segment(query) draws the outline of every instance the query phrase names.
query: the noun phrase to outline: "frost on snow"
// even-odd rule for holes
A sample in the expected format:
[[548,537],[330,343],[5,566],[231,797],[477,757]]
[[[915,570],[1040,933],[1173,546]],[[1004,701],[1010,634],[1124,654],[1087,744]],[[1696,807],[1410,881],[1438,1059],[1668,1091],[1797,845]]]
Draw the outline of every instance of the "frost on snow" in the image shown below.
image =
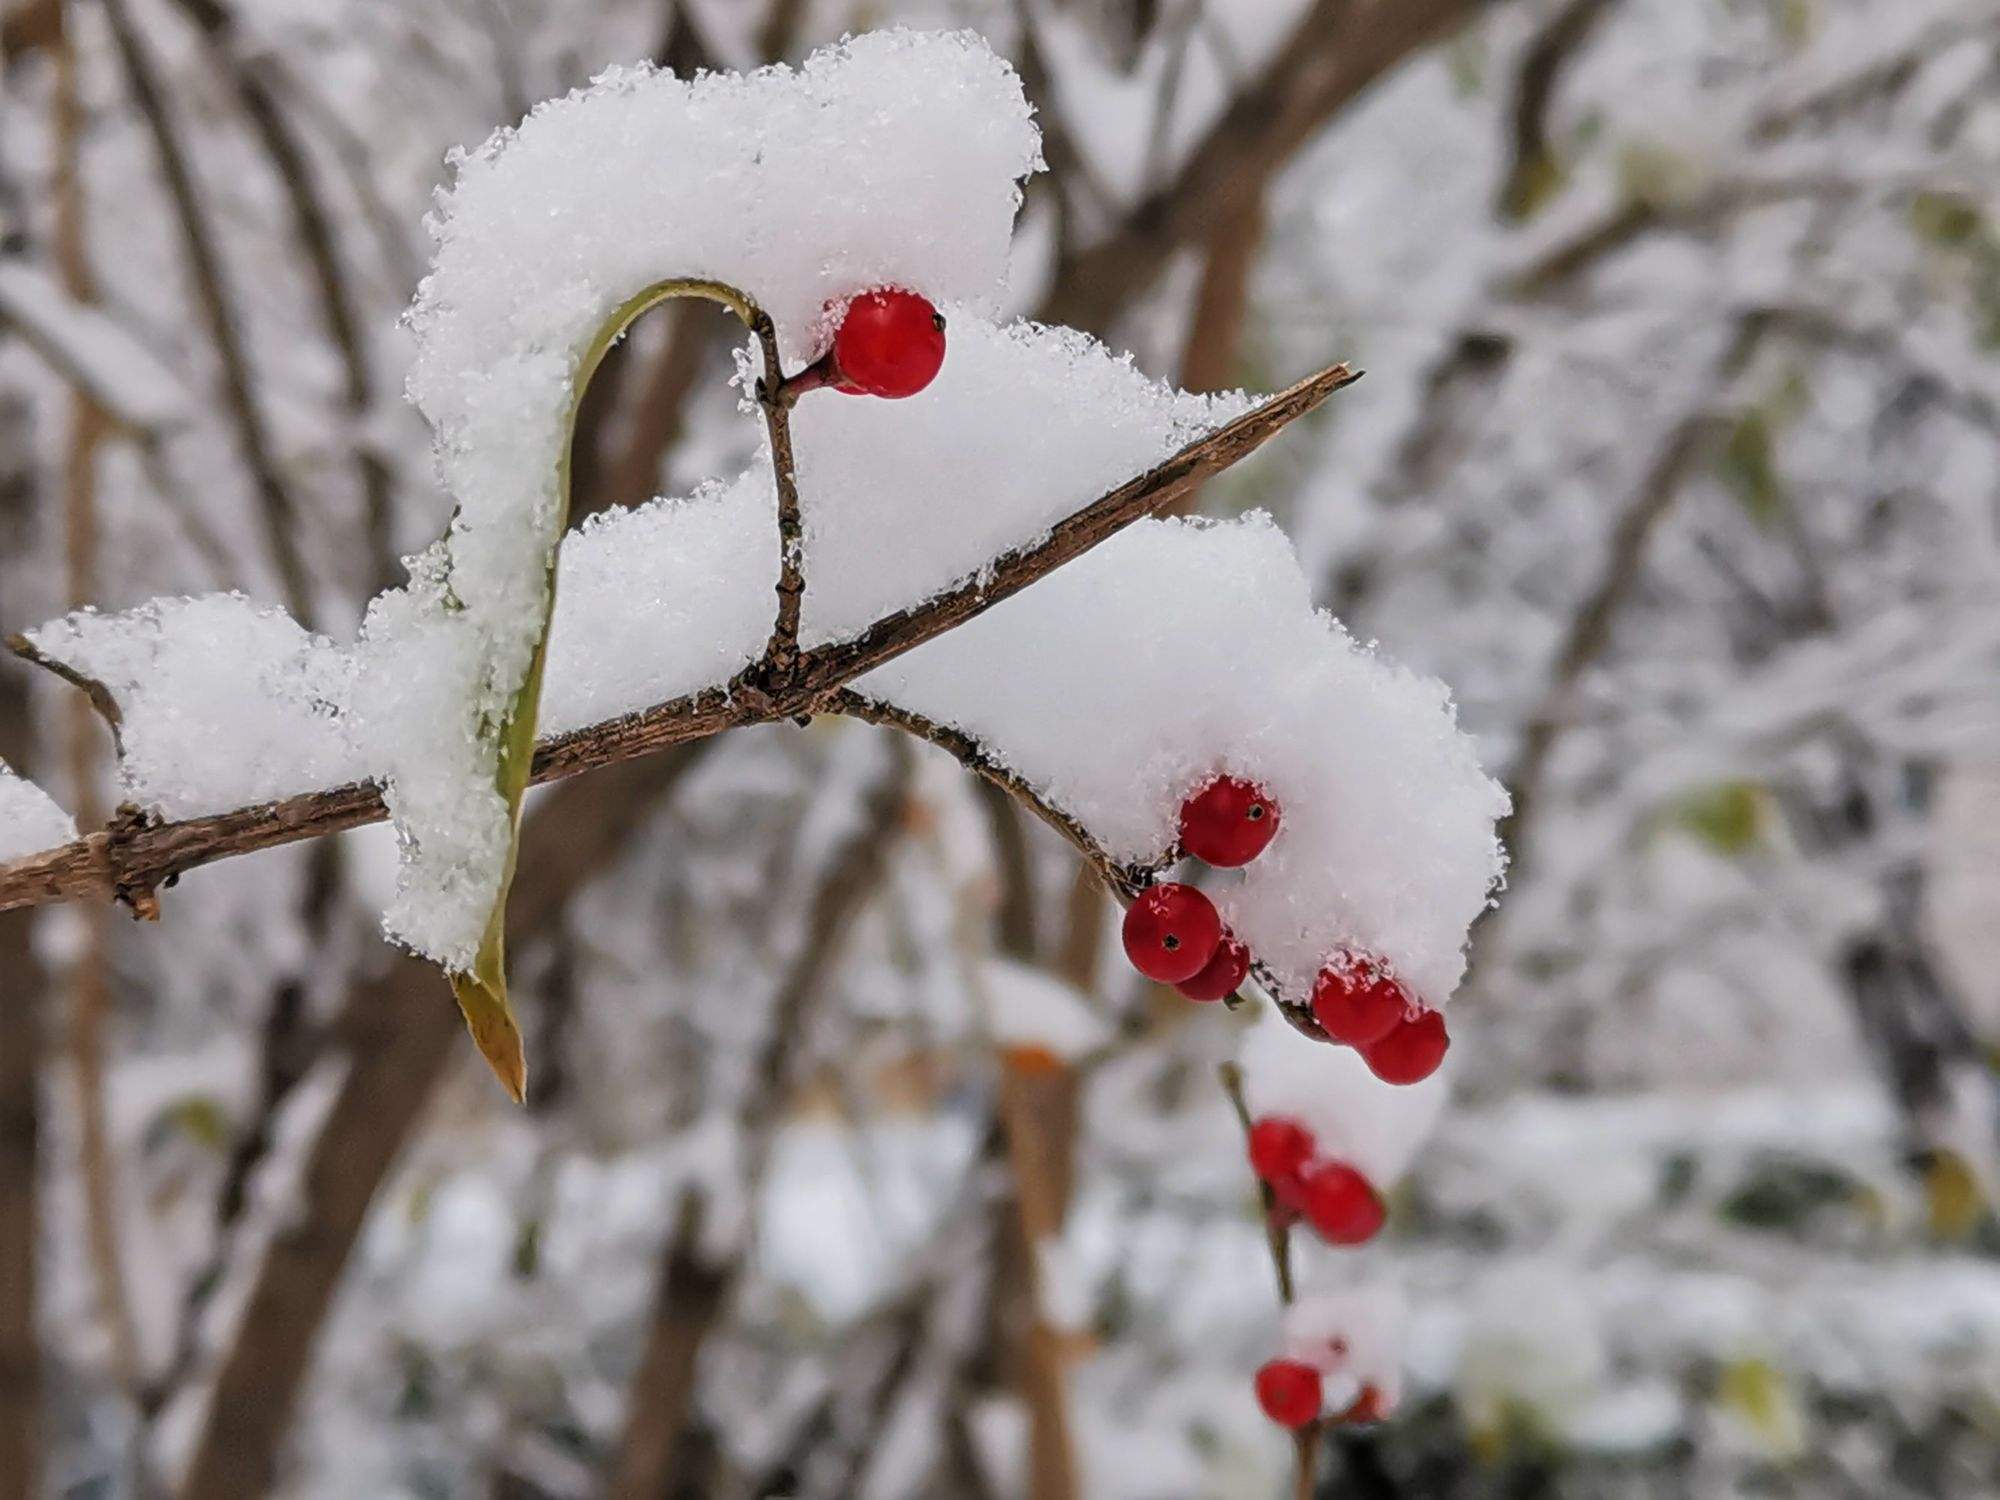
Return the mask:
[[0,861],[10,860],[65,844],[77,837],[73,821],[40,787],[18,775],[4,763],[0,763]]

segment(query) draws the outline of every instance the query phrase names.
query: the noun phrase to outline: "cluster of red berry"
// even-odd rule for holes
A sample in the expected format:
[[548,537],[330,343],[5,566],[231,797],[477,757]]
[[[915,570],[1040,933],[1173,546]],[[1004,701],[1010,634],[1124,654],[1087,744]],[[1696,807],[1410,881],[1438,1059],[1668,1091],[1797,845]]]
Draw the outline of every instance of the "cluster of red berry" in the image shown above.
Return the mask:
[[1382,1199],[1365,1176],[1352,1165],[1319,1155],[1314,1137],[1305,1125],[1289,1117],[1273,1116],[1256,1121],[1249,1134],[1249,1158],[1256,1175],[1270,1189],[1275,1217],[1282,1225],[1304,1220],[1331,1245],[1350,1246],[1368,1242],[1382,1227],[1386,1214]]
[[[1261,1408],[1275,1423],[1295,1430],[1320,1418],[1324,1403],[1324,1376],[1320,1367],[1302,1360],[1279,1357],[1264,1364],[1255,1375],[1255,1391]],[[1337,1424],[1362,1425],[1380,1422],[1386,1415],[1385,1404],[1378,1388],[1365,1383],[1353,1401],[1332,1418]]]
[[1406,1085],[1422,1081],[1437,1070],[1450,1044],[1443,1013],[1422,1005],[1390,972],[1386,964],[1366,955],[1346,952],[1320,970],[1311,999],[1314,1016],[1330,1041],[1354,1047],[1376,1076],[1389,1084]]
[[[1311,1001],[1315,1016],[1329,1040],[1356,1048],[1375,1075],[1392,1084],[1412,1084],[1428,1077],[1441,1063],[1449,1042],[1442,1014],[1416,1001],[1380,960],[1345,951],[1329,962],[1317,977]],[[1142,891],[1125,914],[1122,937],[1128,958],[1139,972],[1197,1001],[1218,1001],[1233,993],[1248,975],[1252,954],[1224,925],[1212,901],[1198,887],[1165,881]],[[1238,869],[1260,855],[1280,830],[1281,808],[1262,787],[1234,776],[1214,777],[1183,803],[1180,814],[1180,848],[1187,854],[1217,868]]]
[[[1166,881],[1150,887],[1136,898],[1123,919],[1123,943],[1130,962],[1146,977],[1175,987],[1184,997],[1203,1002],[1219,1001],[1234,993],[1248,975],[1251,956],[1246,946],[1226,930],[1212,901],[1198,887]],[[1216,777],[1184,802],[1180,814],[1180,846],[1185,853],[1217,868],[1237,869],[1259,856],[1279,831],[1280,806],[1257,785],[1235,777]]]

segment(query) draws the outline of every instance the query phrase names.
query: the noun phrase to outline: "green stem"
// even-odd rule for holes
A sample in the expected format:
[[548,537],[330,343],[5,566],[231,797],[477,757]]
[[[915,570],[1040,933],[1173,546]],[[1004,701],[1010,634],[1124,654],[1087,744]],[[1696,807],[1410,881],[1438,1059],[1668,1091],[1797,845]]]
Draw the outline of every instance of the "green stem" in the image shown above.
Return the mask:
[[[523,800],[532,767],[550,628],[554,615],[561,540],[567,530],[576,426],[589,383],[607,354],[638,318],[669,299],[694,298],[718,302],[742,320],[759,339],[766,367],[759,397],[773,430],[774,456],[783,455],[779,467],[781,545],[785,550],[783,581],[797,579],[797,502],[785,416],[775,332],[768,316],[744,293],[722,282],[697,278],[673,278],[655,283],[624,302],[602,323],[578,359],[557,472],[557,508],[548,549],[543,616],[528,670],[496,732],[499,740],[495,786],[507,808],[509,824],[507,849],[495,901],[471,970],[451,976],[452,989],[478,1048],[516,1103],[525,1099],[526,1067],[520,1030],[510,1005],[505,976],[505,910],[516,867]],[[788,621],[781,581],[780,628],[773,641],[774,653]],[[796,655],[796,607],[789,612],[791,652]]]

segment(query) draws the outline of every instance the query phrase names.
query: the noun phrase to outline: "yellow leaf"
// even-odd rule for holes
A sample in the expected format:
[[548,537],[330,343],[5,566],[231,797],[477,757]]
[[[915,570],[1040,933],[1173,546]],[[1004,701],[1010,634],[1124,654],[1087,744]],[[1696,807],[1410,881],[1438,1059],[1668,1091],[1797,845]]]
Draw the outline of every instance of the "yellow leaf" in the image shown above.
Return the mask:
[[1986,1203],[1984,1192],[1976,1176],[1963,1158],[1949,1149],[1940,1149],[1933,1153],[1925,1170],[1924,1181],[1931,1232],[1940,1239],[1962,1241],[1970,1238],[1985,1213]]
[[1787,1378],[1775,1365],[1761,1358],[1747,1358],[1729,1362],[1722,1370],[1718,1394],[1722,1405],[1743,1421],[1763,1443],[1771,1456],[1782,1460],[1800,1456],[1805,1446],[1805,1419]]

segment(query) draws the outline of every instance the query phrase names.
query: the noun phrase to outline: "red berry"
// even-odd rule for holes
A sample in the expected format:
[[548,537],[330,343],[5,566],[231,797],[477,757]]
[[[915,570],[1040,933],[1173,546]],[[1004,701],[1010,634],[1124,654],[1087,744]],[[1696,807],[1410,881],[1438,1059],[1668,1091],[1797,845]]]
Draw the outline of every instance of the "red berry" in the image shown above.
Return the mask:
[[1286,1116],[1270,1116],[1259,1120],[1252,1126],[1248,1138],[1248,1155],[1254,1172],[1265,1182],[1273,1183],[1292,1178],[1303,1171],[1312,1158],[1315,1148],[1315,1141],[1310,1131],[1298,1121]]
[[1260,1406],[1271,1421],[1288,1428],[1300,1428],[1314,1421],[1319,1415],[1323,1398],[1321,1373],[1312,1366],[1291,1359],[1274,1359],[1263,1365],[1255,1375],[1255,1391]]
[[1232,936],[1225,933],[1208,963],[1190,979],[1178,983],[1175,987],[1186,998],[1200,1002],[1212,1002],[1221,1000],[1236,992],[1249,973],[1250,953],[1246,946]]
[[1280,821],[1280,807],[1257,785],[1238,778],[1223,776],[1215,779],[1185,801],[1180,812],[1180,842],[1186,853],[1216,868],[1237,868],[1256,858],[1276,835]]
[[1371,1384],[1363,1384],[1357,1398],[1335,1419],[1339,1424],[1370,1425],[1383,1421],[1387,1414],[1385,1401],[1379,1389]]
[[1382,1201],[1363,1175],[1343,1163],[1325,1163],[1308,1171],[1302,1179],[1302,1213],[1325,1240],[1336,1245],[1358,1245],[1372,1238],[1381,1228],[1386,1214]]
[[1431,1076],[1440,1065],[1449,1047],[1449,1040],[1444,1019],[1439,1011],[1426,1009],[1400,1023],[1377,1041],[1359,1049],[1364,1060],[1377,1077],[1390,1084],[1405,1085],[1417,1083]]
[[1152,886],[1135,898],[1124,919],[1122,934],[1127,957],[1141,974],[1160,983],[1177,984],[1200,973],[1214,955],[1223,935],[1220,917],[1210,899],[1194,886],[1169,882]]
[[1358,1048],[1381,1039],[1408,1017],[1413,1007],[1406,991],[1381,966],[1369,960],[1352,956],[1321,969],[1312,996],[1313,1013],[1330,1040]]
[[866,394],[889,398],[910,397],[930,385],[946,357],[945,319],[928,300],[912,292],[891,288],[862,294],[852,301],[834,338],[833,359],[844,384]]

